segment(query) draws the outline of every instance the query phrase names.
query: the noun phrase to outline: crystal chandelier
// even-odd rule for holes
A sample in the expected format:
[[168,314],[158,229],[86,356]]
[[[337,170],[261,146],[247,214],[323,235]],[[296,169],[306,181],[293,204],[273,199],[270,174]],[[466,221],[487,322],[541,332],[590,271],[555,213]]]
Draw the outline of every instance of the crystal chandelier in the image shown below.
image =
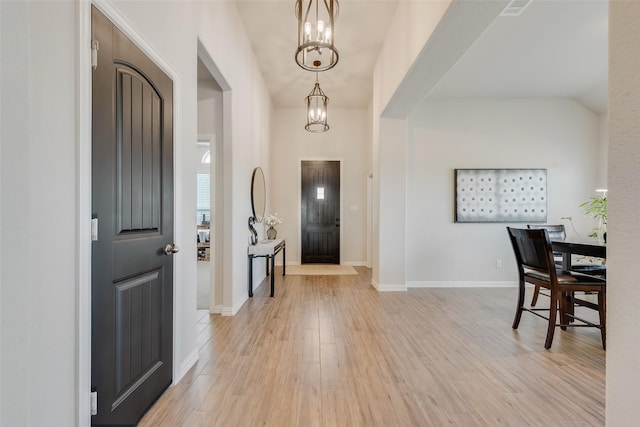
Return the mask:
[[332,68],[337,64],[339,57],[338,52],[334,45],[334,24],[339,12],[338,0],[296,0],[295,10],[298,21],[298,45],[295,56],[297,64],[304,69],[311,71],[324,71]]
[[307,123],[305,127],[307,131],[316,133],[329,131],[329,126],[327,123],[327,105],[329,100],[320,87],[317,74],[316,75],[316,80],[314,88],[306,98],[307,108]]

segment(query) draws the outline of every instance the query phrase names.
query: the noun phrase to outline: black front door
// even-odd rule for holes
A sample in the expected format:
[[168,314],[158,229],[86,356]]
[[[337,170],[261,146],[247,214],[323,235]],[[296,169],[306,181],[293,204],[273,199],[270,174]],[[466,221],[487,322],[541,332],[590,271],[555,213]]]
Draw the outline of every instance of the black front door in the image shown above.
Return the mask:
[[92,38],[99,43],[97,67],[93,72],[92,95],[93,99],[92,158],[92,211],[97,220],[97,239],[92,246],[92,384],[98,395],[98,412],[92,419],[92,425],[134,425],[172,381],[173,318],[173,255],[165,255],[164,246],[173,244],[173,146],[172,81],[97,9],[92,7]]
[[302,161],[301,204],[301,263],[325,263],[340,264],[340,161]]

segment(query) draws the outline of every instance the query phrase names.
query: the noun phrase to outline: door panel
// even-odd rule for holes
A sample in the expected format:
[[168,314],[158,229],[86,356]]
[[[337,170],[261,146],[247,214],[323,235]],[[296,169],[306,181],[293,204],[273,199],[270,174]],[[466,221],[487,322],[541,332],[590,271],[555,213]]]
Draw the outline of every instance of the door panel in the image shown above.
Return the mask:
[[117,141],[117,168],[118,214],[119,233],[130,232],[135,230],[158,231],[160,213],[161,163],[161,140],[160,124],[162,120],[160,108],[160,96],[143,77],[130,70],[118,67],[116,70],[117,74],[116,102],[118,126],[121,136]]
[[172,382],[173,324],[173,256],[164,256],[163,247],[173,241],[173,127],[172,100],[173,86],[171,80],[102,14],[92,7],[92,37],[99,42],[98,65],[93,74],[92,212],[98,219],[98,240],[92,244],[92,386],[98,392],[98,414],[92,417],[92,425],[135,425],[145,412]]
[[301,263],[327,263],[340,264],[340,161],[302,161],[301,226]]
[[[148,377],[159,367],[161,352],[160,327],[162,315],[162,282],[161,271],[157,270],[124,280],[115,285],[116,300],[115,317],[122,320],[116,325],[116,355],[115,359],[116,367],[116,395],[123,396],[135,390],[137,380]],[[140,357],[131,357],[138,354]]]

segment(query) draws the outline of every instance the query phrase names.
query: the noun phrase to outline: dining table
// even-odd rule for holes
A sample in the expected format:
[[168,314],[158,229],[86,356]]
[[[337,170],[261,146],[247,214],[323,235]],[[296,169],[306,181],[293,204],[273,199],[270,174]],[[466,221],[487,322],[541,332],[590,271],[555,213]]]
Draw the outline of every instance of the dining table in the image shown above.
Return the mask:
[[[562,240],[557,240],[551,239],[552,250],[562,254],[562,269],[590,275],[606,280],[606,266],[603,264],[596,264],[574,263],[573,255],[577,255],[585,257],[599,258],[604,262],[606,259],[606,242],[593,238],[589,239],[585,238],[569,238]],[[562,323],[573,322],[574,308],[575,304],[593,309],[598,311],[598,305],[590,301],[578,298],[572,293],[570,297],[571,304],[565,308],[561,307],[561,315]],[[568,319],[564,314],[569,314]]]
[[[561,253],[563,258],[562,265],[563,269],[568,270],[574,270],[582,272],[588,272],[588,269],[581,268],[575,269],[581,265],[579,264],[574,264],[571,255],[577,255],[602,259],[606,259],[606,242],[600,240],[595,238],[568,238],[561,240],[551,240],[552,249],[556,252]],[[600,272],[604,266],[598,265]]]

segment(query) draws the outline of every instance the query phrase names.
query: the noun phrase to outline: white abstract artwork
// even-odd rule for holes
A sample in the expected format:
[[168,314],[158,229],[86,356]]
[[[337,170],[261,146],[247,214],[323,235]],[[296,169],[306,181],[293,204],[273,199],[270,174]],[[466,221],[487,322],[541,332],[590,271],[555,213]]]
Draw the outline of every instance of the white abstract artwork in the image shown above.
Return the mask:
[[455,169],[455,222],[546,222],[547,216],[547,169]]

